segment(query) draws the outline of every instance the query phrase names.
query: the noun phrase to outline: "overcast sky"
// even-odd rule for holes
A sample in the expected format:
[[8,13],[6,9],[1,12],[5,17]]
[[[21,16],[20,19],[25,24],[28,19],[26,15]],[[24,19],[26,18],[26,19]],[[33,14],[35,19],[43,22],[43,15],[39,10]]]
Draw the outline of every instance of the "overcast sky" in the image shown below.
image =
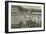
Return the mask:
[[41,9],[41,6],[29,6],[24,5],[21,7],[25,8],[30,9]]

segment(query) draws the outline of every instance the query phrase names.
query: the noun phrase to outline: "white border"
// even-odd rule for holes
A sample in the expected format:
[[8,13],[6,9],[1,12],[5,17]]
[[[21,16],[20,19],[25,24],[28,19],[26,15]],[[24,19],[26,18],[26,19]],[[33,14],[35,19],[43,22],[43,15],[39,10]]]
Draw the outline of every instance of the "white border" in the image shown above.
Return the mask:
[[[9,14],[8,18],[8,22],[9,20],[8,25],[8,30],[9,32],[13,32],[16,31],[14,32],[19,31],[27,31],[31,30],[29,31],[36,30],[43,30],[44,24],[44,6],[41,4],[28,4],[24,3],[26,4],[22,3],[9,3],[9,8],[8,6],[9,10],[8,8],[8,16]],[[11,29],[11,5],[24,5],[35,6],[41,6],[41,11],[42,9],[41,15],[42,13],[42,27],[38,28],[28,28],[16,29]]]

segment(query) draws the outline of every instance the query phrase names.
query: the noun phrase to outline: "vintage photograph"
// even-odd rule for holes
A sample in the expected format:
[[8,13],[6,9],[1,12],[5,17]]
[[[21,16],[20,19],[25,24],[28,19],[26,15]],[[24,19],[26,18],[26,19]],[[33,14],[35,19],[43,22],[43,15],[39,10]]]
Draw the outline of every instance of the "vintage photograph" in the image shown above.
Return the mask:
[[42,22],[41,14],[42,10],[41,12],[41,6],[33,6],[21,5],[11,5],[11,28],[14,28],[12,29],[17,28],[30,28],[41,27],[41,20]]
[[42,3],[32,2],[25,2],[13,1],[11,1],[7,2],[9,1],[5,2],[5,32],[8,33],[6,32],[11,32],[12,34],[12,32],[16,33],[17,32],[27,32],[31,31],[29,32],[38,31],[45,31],[45,16],[44,18],[45,14],[45,6],[44,8],[45,4],[46,3]]

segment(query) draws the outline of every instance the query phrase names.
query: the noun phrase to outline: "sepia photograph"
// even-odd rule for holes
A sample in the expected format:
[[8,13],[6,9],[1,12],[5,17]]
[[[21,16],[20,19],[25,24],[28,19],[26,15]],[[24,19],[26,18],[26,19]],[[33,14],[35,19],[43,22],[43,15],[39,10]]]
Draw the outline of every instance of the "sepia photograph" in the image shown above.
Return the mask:
[[19,5],[11,5],[11,28],[14,28],[12,29],[17,28],[30,28],[41,27],[41,18],[42,20],[41,15],[41,7],[39,6],[31,6]]
[[[25,31],[38,31],[43,30],[44,32],[44,25],[45,27],[44,23],[45,25],[44,20],[44,3],[39,3],[41,4],[37,3],[35,3],[31,2],[33,3],[29,2],[30,3],[26,2],[28,3],[20,2],[14,2],[14,0],[12,4],[12,2],[10,3],[9,1],[8,10],[8,24],[7,22],[8,26],[8,32],[12,32]],[[6,8],[5,10],[7,11]]]

